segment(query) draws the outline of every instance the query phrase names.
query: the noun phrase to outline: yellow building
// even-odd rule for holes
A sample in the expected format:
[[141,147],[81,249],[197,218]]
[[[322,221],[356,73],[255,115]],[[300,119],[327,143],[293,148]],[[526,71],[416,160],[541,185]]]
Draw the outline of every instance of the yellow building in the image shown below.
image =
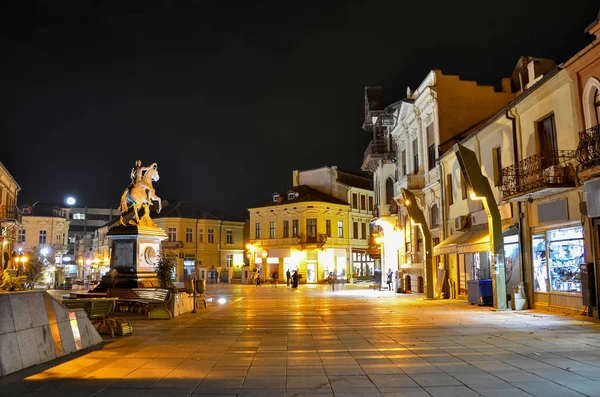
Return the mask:
[[15,180],[0,161],[0,270],[10,268],[14,266],[11,260],[11,254],[15,251],[17,242],[18,232],[21,226],[21,214],[17,205],[17,196],[20,188]]
[[259,206],[248,209],[250,216],[250,242],[249,246],[250,268],[259,268],[263,279],[270,279],[275,272],[279,281],[285,281],[287,271],[298,271],[301,283],[316,283],[325,279],[332,272],[345,279],[350,272],[350,251],[349,218],[350,206],[348,202],[305,185],[298,185],[287,190],[273,193],[271,197]]
[[176,281],[182,281],[187,277],[191,277],[195,274],[199,279],[209,279],[209,272],[217,270],[219,274],[219,278],[224,281],[230,279],[234,266],[241,266],[243,262],[244,236],[243,237],[244,222],[223,216],[207,210],[198,204],[184,201],[176,201],[168,204],[165,200],[161,214],[152,213],[152,220],[167,233],[168,239],[162,242],[162,247],[166,253],[177,254]]

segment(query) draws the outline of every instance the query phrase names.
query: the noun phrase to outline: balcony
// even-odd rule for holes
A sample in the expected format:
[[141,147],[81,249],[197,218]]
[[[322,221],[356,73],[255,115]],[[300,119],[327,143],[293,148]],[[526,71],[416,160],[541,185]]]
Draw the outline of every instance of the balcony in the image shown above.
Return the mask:
[[161,244],[162,248],[165,249],[172,249],[183,248],[184,244],[183,245],[183,241],[162,241]]
[[0,223],[10,223],[10,222],[14,223],[21,224],[22,215],[21,212],[17,206],[2,206],[0,209]]
[[572,161],[575,157],[575,151],[561,150],[563,151],[551,151],[534,155],[508,167],[502,169],[502,182],[499,188],[502,192],[504,201],[519,201],[519,199],[538,198],[561,192],[575,187],[575,173]]
[[419,190],[424,188],[425,184],[425,179],[423,173],[413,174],[404,175],[399,181],[395,182],[394,187],[394,196],[397,197],[401,196],[401,188],[412,190]]
[[364,153],[363,163],[361,167],[363,171],[374,172],[379,164],[379,160],[387,160],[392,162],[396,162],[396,150],[395,145],[391,139],[383,139],[379,140],[372,140]]
[[579,163],[577,171],[577,176],[584,181],[593,177],[600,176],[600,127],[598,125],[583,131],[579,132],[579,143],[576,152],[576,157]]
[[300,235],[298,238],[298,242],[302,247],[302,249],[313,246],[320,248],[327,242],[327,234],[319,234],[317,235]]

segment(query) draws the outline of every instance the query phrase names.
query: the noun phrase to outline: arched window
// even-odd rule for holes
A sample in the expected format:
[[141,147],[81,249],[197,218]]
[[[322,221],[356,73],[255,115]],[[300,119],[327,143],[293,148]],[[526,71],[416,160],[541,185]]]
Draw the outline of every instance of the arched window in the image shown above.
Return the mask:
[[594,98],[594,111],[596,119],[596,125],[600,125],[600,90],[596,88]]
[[439,225],[439,213],[437,204],[434,203],[431,207],[431,211],[430,209],[431,215],[431,227],[438,227]]
[[386,181],[386,193],[385,191],[386,197],[386,203],[390,205],[393,200],[394,192],[393,193],[394,186],[394,182],[393,178],[389,177]]

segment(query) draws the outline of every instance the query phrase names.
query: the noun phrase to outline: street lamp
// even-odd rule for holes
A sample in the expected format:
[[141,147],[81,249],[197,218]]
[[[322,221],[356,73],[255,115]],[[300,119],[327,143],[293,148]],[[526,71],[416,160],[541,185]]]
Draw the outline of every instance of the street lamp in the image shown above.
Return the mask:
[[76,199],[73,197],[72,196],[68,196],[67,198],[66,196],[65,203],[70,206],[76,204]]

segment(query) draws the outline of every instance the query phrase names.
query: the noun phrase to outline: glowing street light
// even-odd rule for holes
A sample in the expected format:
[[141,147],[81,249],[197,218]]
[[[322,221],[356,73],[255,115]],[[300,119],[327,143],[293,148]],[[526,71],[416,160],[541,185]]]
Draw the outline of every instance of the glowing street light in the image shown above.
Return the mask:
[[44,247],[40,250],[40,254],[45,257],[46,256],[48,255],[50,251],[49,249],[50,248]]
[[76,203],[76,199],[74,197],[70,196],[68,196],[65,200],[66,204],[71,206],[75,204]]

